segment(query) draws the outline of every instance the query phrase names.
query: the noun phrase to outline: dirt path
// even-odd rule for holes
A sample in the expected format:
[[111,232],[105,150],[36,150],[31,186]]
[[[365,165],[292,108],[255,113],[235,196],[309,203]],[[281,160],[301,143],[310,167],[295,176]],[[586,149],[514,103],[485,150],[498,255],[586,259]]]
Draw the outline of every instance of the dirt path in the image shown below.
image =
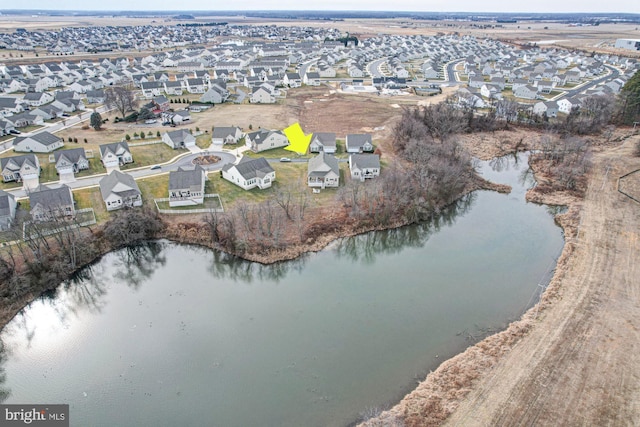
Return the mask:
[[618,193],[616,187],[617,177],[640,167],[640,159],[630,157],[631,145],[629,140],[625,145],[596,155],[594,170],[583,206],[578,236],[566,243],[575,247],[565,266],[560,266],[553,284],[558,297],[540,316],[529,333],[493,368],[484,375],[447,421],[446,425],[518,426],[531,425],[638,425],[640,418],[640,268],[640,205]]

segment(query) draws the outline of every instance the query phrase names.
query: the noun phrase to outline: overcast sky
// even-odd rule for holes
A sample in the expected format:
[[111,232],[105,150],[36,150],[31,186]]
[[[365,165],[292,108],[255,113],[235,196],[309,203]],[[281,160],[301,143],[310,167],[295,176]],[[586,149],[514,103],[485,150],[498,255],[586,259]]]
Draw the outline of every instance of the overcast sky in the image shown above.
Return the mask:
[[[424,1],[408,0],[312,0],[305,1],[295,0],[280,0],[276,2],[253,0],[235,0],[231,1],[209,0],[135,0],[84,1],[74,0],[31,0],[23,3],[25,9],[103,10],[303,10],[371,10],[463,12],[595,12],[622,13],[640,13],[640,0],[597,1],[591,0],[544,0],[508,2],[504,0],[487,0],[483,1],[473,0],[428,0]],[[14,1],[11,5],[7,4],[2,7],[21,7]]]

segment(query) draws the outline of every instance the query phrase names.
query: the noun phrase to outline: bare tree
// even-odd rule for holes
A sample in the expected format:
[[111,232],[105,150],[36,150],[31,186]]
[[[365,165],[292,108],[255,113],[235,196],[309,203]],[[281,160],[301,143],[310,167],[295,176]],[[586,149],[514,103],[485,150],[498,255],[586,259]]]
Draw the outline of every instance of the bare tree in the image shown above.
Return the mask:
[[133,86],[129,84],[129,85],[118,86],[110,87],[105,90],[105,104],[112,108],[116,108],[124,118],[127,112],[135,110],[138,105],[135,95],[135,90]]

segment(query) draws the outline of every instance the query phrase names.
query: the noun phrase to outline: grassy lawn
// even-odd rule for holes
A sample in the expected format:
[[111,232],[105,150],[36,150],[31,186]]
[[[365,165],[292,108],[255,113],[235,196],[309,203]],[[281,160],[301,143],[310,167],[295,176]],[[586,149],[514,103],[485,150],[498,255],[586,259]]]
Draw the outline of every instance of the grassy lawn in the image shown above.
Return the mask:
[[215,190],[214,192],[220,194],[225,209],[240,201],[244,201],[248,203],[259,203],[273,197],[275,190],[280,187],[290,189],[294,191],[298,189],[307,191],[306,180],[307,167],[306,163],[301,164],[291,163],[285,163],[272,165],[276,172],[276,180],[270,188],[262,190],[258,188],[249,190],[245,190],[223,179],[219,172],[209,174],[209,182]]
[[102,198],[99,187],[94,187],[74,191],[73,194],[77,209],[89,208],[93,208],[95,213],[97,223],[101,223],[109,219],[110,214],[106,209],[105,204]]
[[197,137],[196,138],[196,144],[199,148],[203,149],[207,149],[210,147],[211,143],[211,136],[208,132]]
[[137,180],[138,185],[142,194],[143,202],[148,205],[153,203],[153,199],[160,198],[164,198],[168,197],[168,185],[169,179],[168,174],[163,174],[161,175]]
[[189,152],[187,149],[178,149],[174,150],[165,144],[154,144],[150,145],[130,147],[131,153],[135,162],[124,166],[120,168],[123,170],[137,168],[137,167],[153,165],[159,163],[163,163],[183,153]]
[[[22,133],[26,133],[31,132],[42,128],[45,126],[35,125],[32,125],[28,126],[20,128],[19,129]],[[20,136],[22,135],[17,135]]]

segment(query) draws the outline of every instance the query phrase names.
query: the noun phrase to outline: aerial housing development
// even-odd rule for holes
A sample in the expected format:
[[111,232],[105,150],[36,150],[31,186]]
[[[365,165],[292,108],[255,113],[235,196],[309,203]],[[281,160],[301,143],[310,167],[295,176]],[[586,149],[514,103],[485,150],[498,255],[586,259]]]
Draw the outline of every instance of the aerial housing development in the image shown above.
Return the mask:
[[[633,14],[483,14],[407,12],[260,12],[205,14],[154,12],[74,15],[1,11],[0,26],[0,312],[7,349],[0,392],[8,404],[28,403],[38,389],[48,402],[68,403],[79,425],[91,425],[93,412],[106,416],[104,425],[120,425],[133,406],[153,425],[173,420],[167,401],[175,402],[185,424],[198,425],[204,413],[223,425],[538,425],[617,425],[639,419],[632,379],[639,377],[636,290],[640,192],[640,17]],[[200,388],[216,396],[205,409],[194,396]],[[98,363],[105,369],[96,384],[85,380]],[[399,392],[415,387],[419,387],[399,402]]]

